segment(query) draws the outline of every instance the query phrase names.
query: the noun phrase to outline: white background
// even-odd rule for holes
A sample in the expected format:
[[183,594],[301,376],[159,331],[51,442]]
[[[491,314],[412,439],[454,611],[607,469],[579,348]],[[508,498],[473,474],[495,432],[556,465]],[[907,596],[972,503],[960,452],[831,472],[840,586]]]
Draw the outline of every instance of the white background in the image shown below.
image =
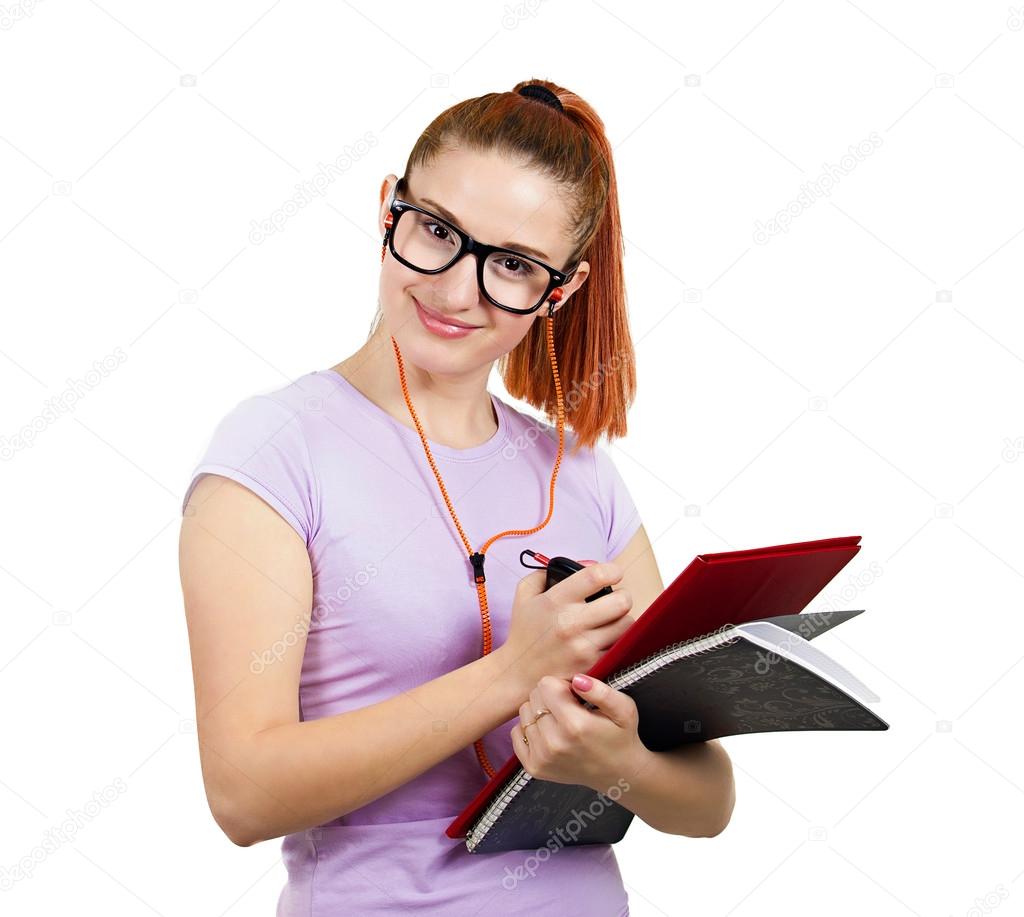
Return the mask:
[[[739,796],[730,827],[713,841],[662,835],[637,820],[616,849],[635,915],[960,915],[1022,912],[1024,773],[1019,757],[1024,469],[1024,331],[1020,264],[1024,250],[1024,9],[997,3],[774,2],[715,4],[536,2],[530,4],[89,2],[27,0],[0,8],[0,342],[2,537],[0,682],[5,720],[0,775],[0,911],[6,914],[271,914],[284,878],[278,840],[238,849],[221,834],[207,811],[198,763],[189,654],[177,570],[178,509],[190,472],[216,421],[239,400],[345,358],[363,342],[375,309],[380,245],[375,223],[381,179],[401,170],[418,133],[449,104],[536,76],[582,94],[603,117],[616,154],[639,385],[628,436],[610,447],[639,507],[667,584],[698,553],[860,533],[864,548],[808,608],[866,608],[867,612],[817,643],[880,693],[887,733],[757,735],[727,739]],[[257,245],[248,235],[314,173],[369,135],[377,141],[313,203]],[[111,801],[43,858],[37,849],[64,818],[110,786]],[[797,198],[824,173],[841,176],[827,197]],[[78,387],[75,407],[42,421],[47,405]],[[790,207],[787,231],[756,237],[756,229]],[[80,381],[105,357],[112,366],[94,386]],[[10,869],[35,856],[32,877],[10,881]],[[10,445],[35,423],[32,446]]]

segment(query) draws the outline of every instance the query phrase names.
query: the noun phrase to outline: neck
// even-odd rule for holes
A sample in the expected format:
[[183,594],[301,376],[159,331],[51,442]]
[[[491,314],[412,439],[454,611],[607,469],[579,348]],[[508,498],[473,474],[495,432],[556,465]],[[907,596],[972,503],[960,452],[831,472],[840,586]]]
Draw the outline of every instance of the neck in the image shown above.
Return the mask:
[[[471,448],[489,440],[498,428],[497,420],[486,385],[491,368],[490,364],[470,373],[457,375],[428,372],[412,364],[403,351],[402,359],[409,396],[425,436],[432,441],[453,448]],[[343,376],[363,394],[405,426],[415,430],[415,425],[405,400],[390,334],[381,323],[372,336],[353,354],[332,368]]]

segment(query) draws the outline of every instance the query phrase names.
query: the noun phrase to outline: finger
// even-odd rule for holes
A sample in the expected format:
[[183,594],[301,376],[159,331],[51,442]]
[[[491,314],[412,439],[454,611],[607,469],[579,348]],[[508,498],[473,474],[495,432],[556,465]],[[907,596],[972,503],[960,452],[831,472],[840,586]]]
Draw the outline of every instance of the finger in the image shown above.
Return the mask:
[[544,719],[553,718],[556,723],[563,722],[577,710],[579,705],[572,692],[569,679],[549,675],[540,679],[530,693],[529,700],[536,717],[536,711],[543,708],[551,711],[550,717]]
[[[536,722],[538,727],[546,720],[558,721],[552,704],[545,701],[537,695],[535,689],[528,700],[521,705],[519,709],[520,721],[525,730],[527,724]],[[544,709],[552,711],[538,718],[538,711]]]
[[632,699],[616,689],[611,688],[608,684],[591,676],[584,676],[581,672],[579,677],[588,680],[590,684],[589,688],[583,688],[575,676],[571,684],[574,692],[597,707],[599,711],[605,715],[619,726],[625,727],[628,723],[632,714]]
[[547,745],[544,733],[540,731],[546,719],[550,719],[550,715],[542,716],[536,723],[536,709],[535,702],[532,698],[526,702],[519,707],[520,719],[520,726],[522,733],[529,738],[529,748],[542,754],[546,751]]
[[513,748],[522,763],[525,763],[523,759],[529,760],[530,752],[530,745],[524,739],[524,733],[522,727],[517,723],[510,732]]
[[625,613],[619,618],[606,625],[591,630],[587,636],[598,650],[605,651],[615,644],[619,639],[633,624],[635,620],[630,613]]
[[612,586],[621,580],[623,573],[621,566],[611,562],[600,563],[585,566],[551,587],[551,591],[557,590],[573,600],[582,601],[587,597],[607,586]]
[[516,586],[516,594],[517,598],[528,599],[540,594],[545,591],[546,577],[545,571],[539,570],[531,573],[520,579]]
[[632,607],[632,595],[626,588],[612,590],[611,594],[605,595],[571,610],[587,626],[592,628],[615,623],[628,614]]
[[586,715],[582,710],[580,704],[576,699],[567,680],[545,675],[531,694],[531,701],[534,705],[535,711],[543,708],[551,710],[552,714],[542,717],[537,723],[537,727],[548,730],[544,733],[546,741],[560,730],[570,727],[581,728]]

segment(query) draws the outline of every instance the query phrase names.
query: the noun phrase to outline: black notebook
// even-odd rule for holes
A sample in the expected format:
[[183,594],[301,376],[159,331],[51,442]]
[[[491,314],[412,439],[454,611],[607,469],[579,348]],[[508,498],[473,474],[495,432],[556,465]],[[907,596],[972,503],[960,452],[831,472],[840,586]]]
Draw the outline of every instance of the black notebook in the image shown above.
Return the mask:
[[[608,685],[632,697],[639,711],[639,738],[651,751],[666,751],[687,743],[749,733],[819,730],[886,730],[889,725],[866,706],[879,700],[863,683],[809,641],[864,610],[846,610],[805,614],[791,614],[726,625],[710,633],[673,644],[607,678]],[[552,842],[565,846],[614,843],[622,839],[635,814],[614,801],[614,787],[599,793],[587,787],[534,779],[520,766],[467,832],[466,848],[474,854],[545,847]]]

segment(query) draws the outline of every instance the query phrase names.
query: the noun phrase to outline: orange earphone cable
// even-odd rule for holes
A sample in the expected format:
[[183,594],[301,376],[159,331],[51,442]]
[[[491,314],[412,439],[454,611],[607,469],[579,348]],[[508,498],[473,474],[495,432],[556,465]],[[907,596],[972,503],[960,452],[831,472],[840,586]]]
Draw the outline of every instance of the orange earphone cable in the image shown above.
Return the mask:
[[[483,640],[482,655],[488,655],[492,649],[491,624],[487,600],[483,567],[486,551],[493,542],[506,535],[525,535],[534,533],[545,527],[552,517],[554,500],[555,484],[564,450],[564,409],[562,389],[555,354],[552,312],[548,311],[546,333],[548,350],[556,387],[558,447],[549,487],[549,507],[547,515],[542,523],[534,528],[506,530],[493,536],[484,543],[479,552],[474,553],[454,510],[447,491],[431,453],[421,425],[411,402],[401,354],[397,341],[391,336],[404,397],[447,507],[472,563],[482,622]],[[488,777],[493,777],[496,772],[487,755],[481,738],[473,743],[480,764]],[[560,297],[560,289],[552,299],[556,302]]]

